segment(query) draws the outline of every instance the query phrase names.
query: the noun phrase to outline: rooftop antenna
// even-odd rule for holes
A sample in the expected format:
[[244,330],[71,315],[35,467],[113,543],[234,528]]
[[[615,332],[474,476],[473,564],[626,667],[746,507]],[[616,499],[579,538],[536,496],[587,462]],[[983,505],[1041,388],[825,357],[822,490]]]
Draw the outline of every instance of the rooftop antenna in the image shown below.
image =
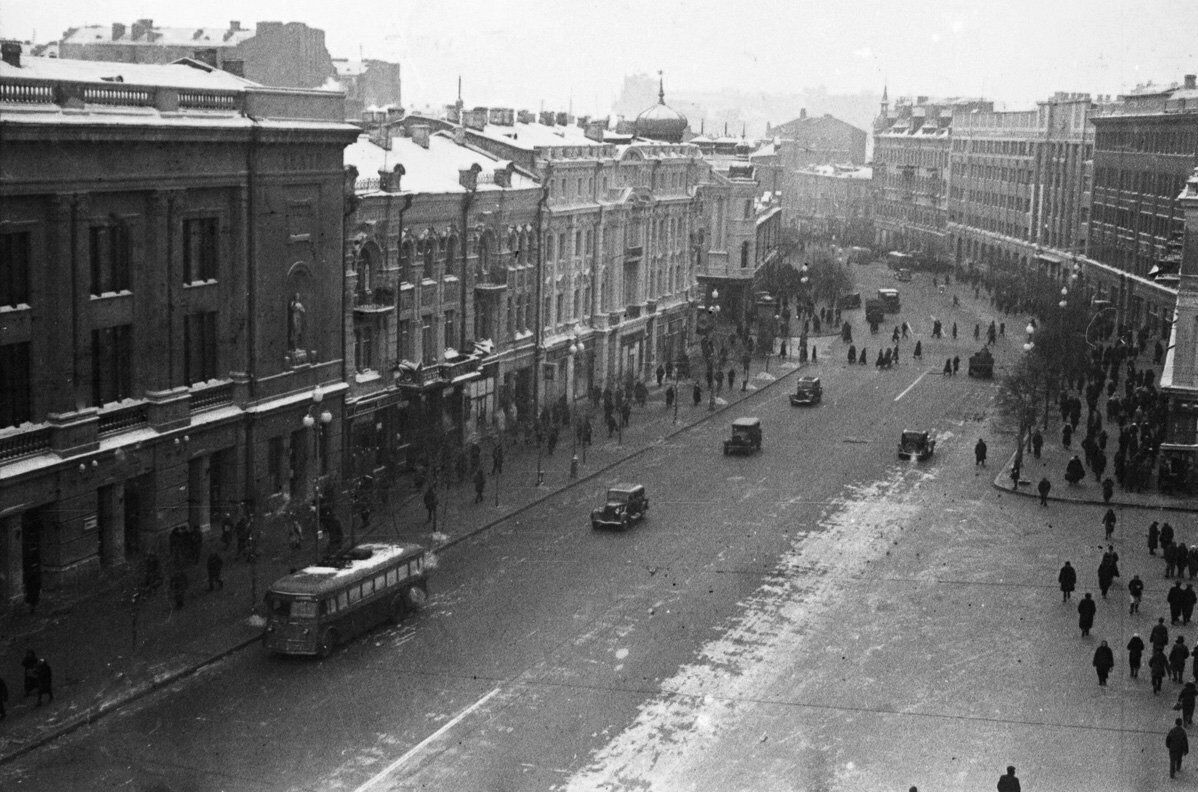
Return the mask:
[[664,104],[664,84],[663,71],[658,69],[659,81],[659,104]]

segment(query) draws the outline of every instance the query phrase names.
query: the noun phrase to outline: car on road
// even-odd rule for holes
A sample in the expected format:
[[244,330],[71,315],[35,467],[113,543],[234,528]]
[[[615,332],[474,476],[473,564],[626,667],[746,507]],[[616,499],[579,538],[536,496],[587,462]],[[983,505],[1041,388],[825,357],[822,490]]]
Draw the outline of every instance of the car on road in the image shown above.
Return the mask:
[[895,271],[895,280],[902,282],[910,282],[912,279],[912,275],[910,269],[905,268],[901,268]]
[[607,489],[604,505],[591,511],[591,529],[610,528],[627,529],[633,522],[642,520],[646,515],[649,508],[649,502],[643,485],[626,483],[612,486]]
[[723,442],[723,453],[727,455],[735,453],[749,454],[760,451],[762,439],[760,420],[756,417],[744,417],[733,420],[730,438]]
[[913,457],[918,461],[925,461],[933,455],[935,447],[935,440],[928,431],[904,430],[901,435],[898,445],[898,459],[908,460]]
[[855,292],[842,295],[838,298],[837,307],[843,310],[848,310],[860,308],[862,304],[862,300],[860,292]]
[[989,349],[984,347],[979,351],[970,356],[968,363],[968,376],[984,379],[989,379],[993,377],[994,358]]
[[822,388],[820,378],[812,376],[800,376],[796,384],[796,392],[790,395],[790,402],[792,406],[811,405],[818,404],[822,397]]

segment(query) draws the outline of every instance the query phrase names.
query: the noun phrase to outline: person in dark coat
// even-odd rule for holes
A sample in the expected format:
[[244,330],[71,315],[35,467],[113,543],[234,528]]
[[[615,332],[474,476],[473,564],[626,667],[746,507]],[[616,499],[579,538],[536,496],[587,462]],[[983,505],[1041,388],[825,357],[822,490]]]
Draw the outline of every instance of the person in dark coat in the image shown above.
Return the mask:
[[692,392],[693,406],[698,407],[702,399],[702,390],[697,381],[693,385]]
[[1033,456],[1037,459],[1041,458],[1041,454],[1043,443],[1043,436],[1038,428],[1034,430],[1031,438],[1032,442]]
[[1155,650],[1163,651],[1165,647],[1168,643],[1169,637],[1168,629],[1164,623],[1164,618],[1160,617],[1157,624],[1153,628],[1150,633],[1149,642]]
[[1166,599],[1170,610],[1170,623],[1175,625],[1179,622],[1181,615],[1182,602],[1185,596],[1180,581],[1175,581],[1173,587],[1168,591]]
[[997,792],[1021,792],[1021,786],[1019,780],[1015,774],[1015,766],[1008,766],[1006,774],[999,777],[996,787]]
[[922,345],[921,340],[917,340],[913,352],[913,358],[917,360],[922,360]]
[[45,658],[41,658],[38,663],[37,668],[37,696],[36,705],[41,707],[43,695],[48,697],[48,703],[52,703],[54,699],[52,681],[52,670]]
[[1139,633],[1135,633],[1129,641],[1127,645],[1128,656],[1130,675],[1131,678],[1138,678],[1138,674],[1141,664],[1141,660],[1145,645]]
[[1169,653],[1170,675],[1170,679],[1174,681],[1181,682],[1185,664],[1190,655],[1190,651],[1185,644],[1185,640],[1183,636],[1178,636]]
[[1066,468],[1065,477],[1068,483],[1076,485],[1085,476],[1085,470],[1078,456],[1074,455],[1068,463]]
[[479,503],[482,502],[485,489],[485,476],[481,467],[480,467],[475,470],[475,473],[473,479],[474,486],[476,493],[475,503]]
[[1176,571],[1180,576],[1180,571],[1177,564],[1177,545],[1172,544],[1163,547],[1163,555],[1165,563],[1165,578],[1173,578]]
[[1167,734],[1165,742],[1169,755],[1170,763],[1170,778],[1174,778],[1177,772],[1181,772],[1183,757],[1188,754],[1188,738],[1181,718],[1176,718],[1174,727]]
[[1158,649],[1154,649],[1147,664],[1150,672],[1150,676],[1154,695],[1159,694],[1162,687],[1164,677],[1168,671],[1168,660],[1162,650]]
[[1195,605],[1198,604],[1198,593],[1195,592],[1192,584],[1187,584],[1182,594],[1181,609],[1182,621],[1183,625],[1188,625],[1193,615]]
[[1063,597],[1062,602],[1069,601],[1076,584],[1076,572],[1068,560],[1060,570],[1058,576],[1058,580]]
[[1198,689],[1192,681],[1186,683],[1179,695],[1178,702],[1181,706],[1183,725],[1187,727],[1193,725],[1193,717],[1196,700],[1198,700]]
[[1187,558],[1187,567],[1190,579],[1193,579],[1198,572],[1198,545],[1194,545],[1189,548]]
[[1114,665],[1114,659],[1112,650],[1104,639],[1096,649],[1093,657],[1092,664],[1096,670],[1100,686],[1106,686],[1109,674]]
[[1162,548],[1165,548],[1173,544],[1174,539],[1174,531],[1170,523],[1164,522],[1161,527],[1160,532],[1160,543]]
[[657,384],[659,388],[662,386],[664,380],[665,374],[665,370],[663,365],[659,365],[655,372]]
[[1130,598],[1129,615],[1138,613],[1142,598],[1144,587],[1143,582],[1138,575],[1134,575],[1128,585],[1128,590]]
[[1092,599],[1091,595],[1088,591],[1078,605],[1079,621],[1078,623],[1083,637],[1088,636],[1093,625],[1096,612],[1096,604]]
[[1113,533],[1117,519],[1113,509],[1108,508],[1102,519],[1105,531],[1105,537],[1108,541]]
[[944,365],[943,372],[942,376],[947,377],[951,376],[953,372],[952,365],[952,358],[947,358]]
[[1102,598],[1106,599],[1109,590],[1113,582],[1114,575],[1114,571],[1111,565],[1104,559],[1100,564],[1098,568],[1098,583]]
[[1114,489],[1114,481],[1109,477],[1102,481],[1102,490],[1104,503],[1109,504],[1113,497]]
[[1150,555],[1155,555],[1155,552],[1159,544],[1159,530],[1157,521],[1153,521],[1149,527],[1147,537],[1148,547]]
[[222,572],[223,564],[223,560],[219,554],[214,549],[209,555],[206,563],[209,591],[212,591],[217,588],[223,588]]
[[728,387],[729,391],[733,390],[735,382],[737,376],[735,367],[730,367],[728,371],[727,377]]
[[987,452],[987,446],[983,439],[980,437],[975,445],[975,467],[979,465],[985,467]]
[[952,375],[956,375],[959,370],[960,360],[960,356],[954,356],[952,360]]
[[1072,428],[1066,423],[1062,428],[1062,444],[1065,449],[1070,449],[1072,440]]
[[1051,483],[1046,476],[1042,478],[1037,487],[1040,499],[1040,505],[1044,507],[1048,507],[1048,496],[1051,490]]
[[435,525],[437,506],[437,497],[433,487],[431,484],[425,491],[423,498],[423,503],[427,511],[426,523],[431,522]]

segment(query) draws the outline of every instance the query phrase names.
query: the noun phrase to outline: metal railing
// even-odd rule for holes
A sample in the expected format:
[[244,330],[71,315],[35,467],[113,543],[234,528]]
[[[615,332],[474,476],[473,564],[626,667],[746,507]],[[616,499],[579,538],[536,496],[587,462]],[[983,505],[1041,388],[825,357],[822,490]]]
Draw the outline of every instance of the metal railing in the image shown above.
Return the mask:
[[144,404],[136,404],[100,413],[97,430],[99,435],[107,435],[127,430],[147,423],[146,409]]
[[232,397],[233,387],[232,383],[225,383],[218,385],[191,391],[190,412],[196,412],[232,403]]
[[51,449],[51,427],[45,426],[0,439],[0,462],[5,462],[40,453]]

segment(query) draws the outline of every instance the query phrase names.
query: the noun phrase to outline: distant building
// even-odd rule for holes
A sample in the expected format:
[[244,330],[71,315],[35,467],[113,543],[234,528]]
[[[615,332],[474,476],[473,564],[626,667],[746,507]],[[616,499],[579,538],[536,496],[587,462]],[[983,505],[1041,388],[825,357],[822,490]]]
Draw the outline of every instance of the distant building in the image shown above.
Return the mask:
[[342,150],[359,132],[343,122],[340,94],[264,87],[204,65],[151,65],[27,57],[6,41],[0,66],[0,202],[0,315],[0,597],[13,601],[39,582],[48,589],[100,578],[100,572],[153,553],[168,564],[176,530],[208,534],[221,515],[245,504],[259,517],[286,502],[308,503],[316,488],[333,493],[338,482],[343,384]]
[[1169,468],[1176,477],[1174,488],[1177,492],[1198,492],[1198,166],[1190,176],[1177,200],[1183,211],[1184,237],[1175,317],[1160,383],[1162,391],[1169,399],[1168,421],[1164,441],[1161,445],[1161,472]]
[[795,170],[811,165],[848,164],[860,166],[866,163],[867,132],[828,114],[809,117],[803,108],[798,118],[770,128],[766,134],[782,141],[782,167],[787,170]]
[[402,103],[402,77],[400,64],[373,59],[355,60],[333,58],[332,62],[335,70],[335,80],[325,87],[334,87],[346,93],[346,119],[361,119],[366,110],[372,108],[377,109],[400,108]]
[[843,246],[857,245],[868,246],[873,244],[873,225],[874,191],[871,167],[819,165],[786,171],[785,178],[783,209],[783,225],[806,237],[829,240]]

